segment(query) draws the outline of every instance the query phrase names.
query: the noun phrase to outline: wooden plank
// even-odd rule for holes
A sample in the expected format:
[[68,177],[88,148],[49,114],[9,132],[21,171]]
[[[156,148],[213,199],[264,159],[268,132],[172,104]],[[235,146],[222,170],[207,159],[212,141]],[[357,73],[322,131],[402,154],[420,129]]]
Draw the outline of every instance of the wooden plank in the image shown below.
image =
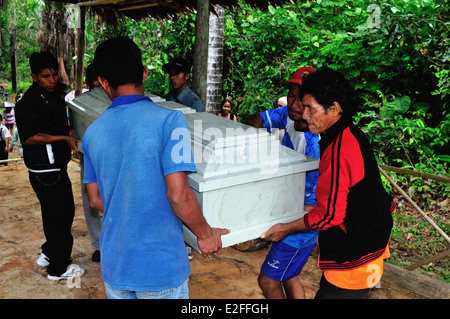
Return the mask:
[[406,270],[394,265],[384,262],[384,272],[381,281],[382,286],[386,285],[392,287],[393,290],[401,291],[408,295],[418,298],[433,299],[450,299],[450,284],[430,277],[422,274],[418,272]]

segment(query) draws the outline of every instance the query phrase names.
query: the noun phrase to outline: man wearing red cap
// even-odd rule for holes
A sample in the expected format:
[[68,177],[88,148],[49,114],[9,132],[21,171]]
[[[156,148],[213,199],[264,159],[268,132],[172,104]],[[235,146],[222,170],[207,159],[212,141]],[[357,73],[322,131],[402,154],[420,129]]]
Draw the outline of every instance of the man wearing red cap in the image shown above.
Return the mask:
[[[262,266],[258,281],[265,297],[269,299],[280,298],[300,299],[305,298],[304,290],[298,277],[310,254],[317,240],[318,231],[303,231],[291,234],[278,242],[273,244]],[[265,111],[252,116],[247,120],[247,124],[257,127],[266,128],[269,132],[273,129],[285,129],[285,134],[281,144],[308,156],[319,159],[319,136],[310,132],[306,123],[302,118],[303,109],[302,100],[302,83],[304,78],[316,71],[311,67],[300,67],[287,82],[289,90],[287,97],[287,105],[282,107]],[[317,169],[306,174],[304,207],[306,211],[312,209],[316,203],[315,190],[319,173]]]

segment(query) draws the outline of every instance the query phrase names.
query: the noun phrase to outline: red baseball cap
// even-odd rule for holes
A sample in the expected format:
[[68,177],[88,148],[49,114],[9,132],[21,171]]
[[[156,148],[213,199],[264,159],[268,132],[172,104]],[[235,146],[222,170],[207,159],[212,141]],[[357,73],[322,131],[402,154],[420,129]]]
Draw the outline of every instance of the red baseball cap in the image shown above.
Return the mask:
[[291,83],[295,83],[301,85],[302,85],[303,78],[308,76],[310,74],[316,72],[316,71],[314,68],[310,67],[301,67],[295,71],[291,78],[286,82]]

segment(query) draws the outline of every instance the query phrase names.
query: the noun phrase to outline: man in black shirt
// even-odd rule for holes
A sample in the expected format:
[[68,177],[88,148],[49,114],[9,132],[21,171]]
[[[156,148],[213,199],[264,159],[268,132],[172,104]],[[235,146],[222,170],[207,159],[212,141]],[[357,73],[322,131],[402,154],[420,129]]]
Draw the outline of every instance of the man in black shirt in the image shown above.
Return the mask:
[[79,140],[69,135],[69,127],[64,98],[65,85],[59,82],[58,71],[58,61],[49,51],[31,54],[30,61],[33,83],[16,105],[16,122],[23,147],[24,161],[29,170],[29,176],[30,182],[41,204],[43,226],[46,242],[41,246],[42,251],[37,262],[39,266],[47,266],[48,279],[53,280],[66,279],[76,275],[83,275],[85,270],[71,263],[71,254],[73,243],[71,230],[75,209],[71,183],[67,173],[67,165],[71,157],[71,150],[77,150],[77,144]]

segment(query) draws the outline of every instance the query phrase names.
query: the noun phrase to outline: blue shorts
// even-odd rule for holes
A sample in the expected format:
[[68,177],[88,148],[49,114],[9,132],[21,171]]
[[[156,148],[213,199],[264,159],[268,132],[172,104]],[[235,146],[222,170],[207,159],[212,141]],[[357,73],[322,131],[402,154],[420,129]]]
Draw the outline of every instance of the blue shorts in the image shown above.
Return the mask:
[[280,281],[285,281],[299,275],[302,269],[306,263],[315,243],[309,246],[298,248],[293,247],[281,241],[273,244],[261,268],[261,273],[265,276],[273,280]]

